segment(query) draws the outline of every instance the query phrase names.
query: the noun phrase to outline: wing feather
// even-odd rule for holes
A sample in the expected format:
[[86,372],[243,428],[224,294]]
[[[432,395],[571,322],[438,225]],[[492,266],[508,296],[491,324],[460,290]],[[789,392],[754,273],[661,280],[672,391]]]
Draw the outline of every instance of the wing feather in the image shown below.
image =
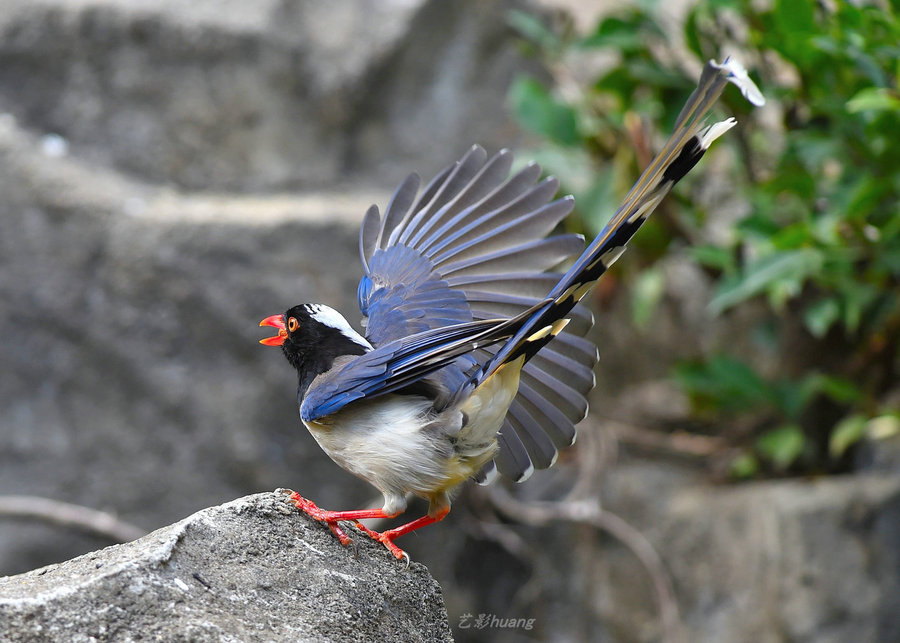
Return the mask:
[[[472,339],[488,326],[501,327],[505,320],[524,319],[534,307],[542,304],[561,276],[546,271],[579,254],[584,244],[580,235],[551,233],[574,206],[571,197],[553,200],[559,186],[555,178],[539,180],[541,168],[532,162],[510,176],[513,155],[505,149],[489,159],[483,149],[474,147],[459,161],[447,167],[415,197],[421,181],[412,174],[399,185],[382,216],[373,207],[366,215],[360,235],[360,253],[366,273],[359,286],[360,309],[367,317],[366,336],[376,350],[354,359],[367,377],[357,377],[354,365],[308,392],[302,411],[306,419],[330,413],[352,400],[398,390],[425,376],[437,378],[452,390],[458,389],[497,351],[506,331],[493,331],[492,339]],[[580,338],[591,327],[592,315],[581,305],[570,311],[571,321],[546,358],[528,365],[522,372],[523,391],[514,400],[500,436],[495,470],[515,480],[526,479],[535,468],[546,468],[556,459],[557,449],[571,442],[574,431],[570,417],[580,414],[586,406],[583,396],[593,378],[590,368],[597,353],[592,344]],[[452,331],[445,328],[455,326],[469,330]]]
[[[464,224],[458,225],[445,234],[442,239],[425,249],[427,256],[432,257],[439,253],[445,254],[449,250],[457,248],[473,238],[492,232],[495,228],[503,226],[541,210],[556,193],[558,189],[558,181],[552,178],[548,178],[521,195],[497,208],[485,211],[482,207],[473,208]],[[536,237],[544,237],[556,223],[553,223],[547,230]],[[569,205],[568,211],[562,213],[557,222],[570,212],[573,205]],[[544,210],[543,216],[548,218],[548,213]],[[438,257],[435,262],[441,261]]]
[[417,174],[411,174],[397,188],[387,206],[376,244],[378,248],[385,248],[392,232],[410,211],[421,181]]
[[409,243],[410,239],[424,221],[434,215],[440,209],[460,193],[472,179],[486,159],[486,153],[484,149],[478,146],[473,146],[455,166],[448,176],[446,180],[436,191],[433,197],[424,207],[420,209],[405,227],[399,237],[398,242],[413,246],[416,244]]
[[508,175],[513,159],[512,154],[507,150],[502,150],[489,160],[468,185],[437,213],[425,221],[410,243],[425,252],[425,248],[421,241],[425,234],[446,221],[454,219],[461,211],[466,211],[483,198],[505,180]]
[[571,212],[574,202],[571,198],[565,198],[547,204],[537,209],[521,213],[516,210],[510,209],[493,219],[494,228],[486,230],[474,228],[454,237],[454,245],[436,256],[428,255],[437,266],[451,259],[459,260],[501,249],[532,239],[539,239],[545,237],[567,215]]
[[557,449],[546,433],[541,425],[528,411],[522,404],[515,404],[510,407],[508,414],[510,422],[524,446],[531,462],[536,469],[545,469],[553,465],[557,457]]
[[540,176],[541,170],[540,166],[535,163],[530,163],[506,182],[499,186],[477,204],[457,214],[445,223],[421,244],[422,250],[428,250],[435,243],[485,213],[495,211],[516,200],[534,184]]

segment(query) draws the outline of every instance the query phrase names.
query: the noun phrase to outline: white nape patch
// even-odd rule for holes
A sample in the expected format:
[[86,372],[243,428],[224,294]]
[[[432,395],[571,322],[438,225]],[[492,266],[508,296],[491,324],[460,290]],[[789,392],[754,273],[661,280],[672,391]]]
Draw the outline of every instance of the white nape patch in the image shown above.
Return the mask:
[[708,149],[712,142],[737,124],[737,122],[733,117],[720,122],[718,122],[708,127],[700,133],[700,147],[704,150]]
[[312,318],[321,323],[337,330],[348,339],[364,347],[368,350],[373,350],[373,346],[355,330],[354,330],[343,316],[335,310],[323,304],[307,304],[306,308]]

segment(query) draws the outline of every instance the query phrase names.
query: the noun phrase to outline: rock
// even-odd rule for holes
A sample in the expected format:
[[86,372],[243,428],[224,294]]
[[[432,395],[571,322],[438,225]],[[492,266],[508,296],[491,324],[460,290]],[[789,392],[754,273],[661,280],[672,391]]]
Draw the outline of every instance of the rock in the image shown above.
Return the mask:
[[[389,191],[412,170],[428,177],[477,141],[492,151],[517,140],[505,103],[507,87],[516,71],[532,66],[519,55],[504,16],[512,1],[358,0],[335,7],[292,0],[185,2],[174,0],[9,0],[0,13],[0,304],[0,494],[39,495],[112,512],[148,530],[226,499],[280,486],[300,487],[324,506],[349,509],[379,495],[329,461],[298,421],[293,373],[277,352],[259,347],[258,319],[304,301],[321,301],[345,312],[353,323],[360,267],[356,237],[362,216],[371,203],[386,204]],[[109,543],[49,526],[0,519],[0,573],[16,573],[98,548]]]
[[[795,479],[712,486],[696,468],[661,460],[625,458],[603,478],[603,508],[633,525],[656,550],[671,580],[680,620],[680,640],[693,642],[808,641],[877,643],[900,640],[900,547],[900,475],[853,475],[810,480]],[[429,553],[425,539],[440,535],[433,532],[403,544],[415,560],[424,561],[443,587],[451,623],[457,628],[463,614],[490,614],[502,619],[534,619],[532,630],[494,628],[481,634],[487,640],[513,643],[528,635],[536,640],[664,641],[651,577],[632,551],[607,533],[585,524],[561,523],[545,526],[466,522],[465,510],[457,507],[438,528],[444,530],[439,557]],[[515,489],[522,496],[532,493],[532,481]],[[550,469],[547,478],[566,474]],[[445,535],[462,528],[463,535]]]
[[[205,507],[255,491],[288,486],[302,489],[326,507],[366,503],[374,492],[329,461],[300,424],[295,399],[296,377],[278,351],[259,346],[258,320],[302,301],[321,301],[352,312],[360,270],[356,242],[359,218],[371,202],[385,202],[386,195],[346,191],[336,195],[245,197],[183,192],[137,181],[70,156],[47,157],[35,136],[25,133],[9,118],[0,120],[0,217],[0,294],[4,313],[0,319],[0,491],[5,494],[38,495],[114,512],[127,521],[151,530]],[[0,521],[0,573],[15,573],[68,558],[110,543],[28,523]]]
[[[610,477],[619,479],[608,491],[607,508],[628,518],[653,542],[672,578],[687,641],[871,641],[900,640],[900,613],[896,610],[900,587],[900,475],[861,475],[808,480],[787,480],[751,483],[734,486],[686,485],[671,476],[654,481],[650,469],[659,469],[651,463],[638,463],[615,471]],[[630,553],[617,546],[592,559],[583,572],[605,590],[593,604],[604,624],[635,639],[655,641],[659,631],[647,576]],[[645,511],[649,502],[657,505],[653,511]]]
[[408,569],[382,546],[357,533],[358,554],[340,545],[326,527],[302,515],[287,503],[284,494],[277,492],[250,496],[204,510],[139,539],[16,576],[0,577],[0,639],[7,641],[92,641],[153,640],[230,641],[452,641],[440,588],[421,564],[412,563]]
[[17,116],[29,129],[56,134],[69,142],[73,153],[156,182],[171,182],[184,187],[263,190],[274,186],[331,186],[351,173],[371,180],[374,170],[393,183],[397,172],[417,167],[433,173],[476,141],[493,148],[510,144],[517,134],[508,119],[504,96],[514,74],[525,66],[504,17],[511,3],[458,2],[415,0],[351,0],[338,6],[311,1],[277,0],[200,2],[105,0],[8,0],[0,17],[0,108]]

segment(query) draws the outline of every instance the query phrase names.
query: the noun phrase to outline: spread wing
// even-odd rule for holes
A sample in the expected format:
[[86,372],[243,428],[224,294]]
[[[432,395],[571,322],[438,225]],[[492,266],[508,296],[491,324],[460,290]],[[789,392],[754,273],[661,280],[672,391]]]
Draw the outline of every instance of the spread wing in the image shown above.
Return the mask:
[[[576,424],[587,412],[586,394],[592,387],[597,348],[583,337],[592,324],[591,314],[577,302],[623,250],[623,246],[677,180],[697,162],[713,139],[733,125],[733,119],[701,130],[702,119],[728,82],[735,83],[754,105],[764,100],[739,63],[728,60],[721,64],[710,62],[678,119],[673,136],[637,182],[613,220],[564,275],[545,272],[582,251],[583,241],[578,235],[547,236],[572,207],[571,197],[551,201],[559,186],[553,178],[538,182],[540,168],[532,163],[510,177],[513,156],[505,150],[490,159],[478,146],[433,179],[418,197],[419,179],[412,175],[398,187],[382,218],[374,205],[366,214],[360,234],[360,251],[365,273],[358,290],[360,309],[367,318],[367,337],[375,349],[342,365],[308,392],[300,411],[305,420],[324,417],[354,400],[397,391],[425,377],[439,378],[447,390],[465,394],[468,386],[483,380],[513,355],[527,355],[519,389],[498,436],[500,450],[480,477],[486,480],[494,470],[517,481],[554,462],[558,449],[574,441]],[[549,343],[550,336],[534,330],[564,314],[571,322]]]
[[[366,337],[376,348],[421,332],[472,321],[513,319],[544,300],[562,276],[547,271],[582,252],[583,240],[578,234],[549,235],[574,206],[571,196],[554,200],[559,184],[553,177],[539,181],[541,168],[532,162],[510,176],[514,156],[505,149],[489,159],[484,149],[475,146],[461,159],[437,175],[418,195],[419,177],[411,175],[397,188],[382,217],[374,205],[367,213],[360,232],[360,252],[365,272],[358,289],[360,308],[366,319]],[[519,394],[511,407],[500,436],[501,447],[496,460],[500,472],[515,480],[525,479],[534,468],[546,468],[555,461],[557,450],[574,442],[576,424],[588,412],[585,396],[594,384],[592,369],[597,359],[596,346],[582,337],[593,324],[590,310],[578,305],[571,313],[572,323],[523,370]],[[495,344],[483,345],[455,358],[434,374],[451,392],[464,385],[473,368],[486,362],[498,348]]]
[[[382,218],[374,205],[366,214],[360,233],[360,252],[365,272],[358,289],[359,306],[366,319],[366,338],[376,346],[431,328],[474,320],[469,293],[478,294],[474,278],[497,277],[531,280],[529,273],[540,273],[581,252],[584,243],[580,235],[545,236],[573,209],[571,197],[549,202],[558,190],[558,182],[551,178],[538,183],[541,168],[533,163],[509,178],[513,155],[505,150],[488,160],[485,150],[475,145],[464,157],[437,175],[417,198],[419,178],[412,174],[397,188]],[[491,292],[482,288],[479,303]],[[548,281],[541,281],[542,288],[547,288]]]

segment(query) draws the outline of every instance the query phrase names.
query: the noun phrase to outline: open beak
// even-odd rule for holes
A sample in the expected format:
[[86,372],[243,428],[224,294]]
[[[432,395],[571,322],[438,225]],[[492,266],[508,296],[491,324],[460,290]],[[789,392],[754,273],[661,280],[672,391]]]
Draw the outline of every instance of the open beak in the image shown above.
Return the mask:
[[277,328],[279,333],[275,336],[266,338],[259,340],[261,344],[268,346],[282,346],[287,339],[288,335],[284,319],[284,315],[274,315],[261,320],[258,326],[267,326]]

